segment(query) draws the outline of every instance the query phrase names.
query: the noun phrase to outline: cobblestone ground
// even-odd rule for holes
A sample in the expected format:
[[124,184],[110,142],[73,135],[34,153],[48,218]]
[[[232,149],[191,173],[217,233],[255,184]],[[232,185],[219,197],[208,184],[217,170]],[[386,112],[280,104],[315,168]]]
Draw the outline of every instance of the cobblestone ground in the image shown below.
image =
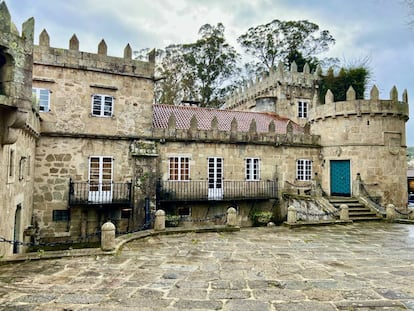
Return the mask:
[[225,233],[192,233],[151,237],[128,243],[117,256],[67,258],[0,265],[0,310],[216,310],[321,310],[414,310],[414,225],[365,222],[343,226],[307,227],[291,229],[283,227],[243,229],[239,232]]

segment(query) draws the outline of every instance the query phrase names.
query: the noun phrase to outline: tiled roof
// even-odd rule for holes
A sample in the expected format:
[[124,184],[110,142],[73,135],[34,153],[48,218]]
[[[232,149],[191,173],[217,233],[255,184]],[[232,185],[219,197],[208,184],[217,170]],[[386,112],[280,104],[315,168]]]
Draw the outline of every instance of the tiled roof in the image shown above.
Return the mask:
[[[189,129],[190,127],[191,119],[195,116],[198,123],[198,129],[203,130],[211,130],[211,123],[215,116],[218,122],[218,130],[223,131],[231,131],[231,123],[233,119],[236,119],[238,126],[238,131],[243,132],[248,132],[253,118],[256,122],[257,133],[263,133],[268,132],[269,124],[273,121],[275,125],[275,132],[281,134],[286,133],[286,127],[289,121],[289,119],[281,117],[274,113],[267,113],[240,111],[213,109],[187,106],[161,105],[153,105],[153,124],[154,128],[168,128],[168,123],[169,119],[172,114],[175,116],[177,129]],[[292,122],[294,133],[303,133],[303,128],[297,124]]]

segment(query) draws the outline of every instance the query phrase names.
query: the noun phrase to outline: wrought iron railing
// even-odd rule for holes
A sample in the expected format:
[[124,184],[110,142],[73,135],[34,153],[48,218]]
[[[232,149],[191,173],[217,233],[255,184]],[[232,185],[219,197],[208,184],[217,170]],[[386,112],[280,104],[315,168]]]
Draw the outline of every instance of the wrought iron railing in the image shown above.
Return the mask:
[[69,206],[82,205],[125,205],[132,206],[132,182],[124,183],[100,183],[78,182],[74,182],[71,180],[69,184]]
[[277,198],[277,182],[274,180],[250,181],[221,181],[219,185],[215,187],[206,180],[176,181],[165,181],[159,180],[157,184],[157,197],[158,201],[196,201],[219,200],[247,200],[268,199]]

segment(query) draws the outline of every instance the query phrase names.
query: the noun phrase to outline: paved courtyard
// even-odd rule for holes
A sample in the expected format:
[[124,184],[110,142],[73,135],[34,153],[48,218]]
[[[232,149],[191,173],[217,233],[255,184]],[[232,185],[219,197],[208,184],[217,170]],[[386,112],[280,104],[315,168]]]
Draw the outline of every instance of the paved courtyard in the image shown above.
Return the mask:
[[190,233],[149,237],[126,244],[117,256],[99,256],[55,259],[0,265],[0,310],[187,310],[319,310],[414,310],[414,226],[405,224],[373,223],[367,222],[341,226],[305,227],[290,229],[283,227],[243,229],[239,232],[223,233]]

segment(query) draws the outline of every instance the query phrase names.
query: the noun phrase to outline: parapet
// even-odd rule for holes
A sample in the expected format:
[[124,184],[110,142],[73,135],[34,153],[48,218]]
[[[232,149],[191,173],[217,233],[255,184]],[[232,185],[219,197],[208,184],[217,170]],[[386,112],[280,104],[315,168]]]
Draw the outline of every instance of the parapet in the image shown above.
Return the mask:
[[303,72],[298,72],[296,62],[291,63],[290,71],[285,71],[283,63],[280,62],[276,68],[272,67],[268,75],[264,75],[260,77],[257,77],[255,81],[251,80],[244,86],[238,89],[225,100],[225,109],[233,109],[248,101],[254,101],[258,96],[268,95],[279,86],[285,85],[286,86],[298,86],[308,88],[312,88],[318,79],[317,70],[313,73],[310,72],[309,64],[306,63],[303,69]]
[[379,99],[379,93],[378,88],[374,85],[370,92],[370,99],[355,99],[355,92],[352,86],[348,89],[346,96],[346,101],[341,101],[335,102],[333,94],[329,89],[325,96],[325,104],[319,105],[313,108],[309,111],[310,121],[316,121],[327,118],[346,117],[354,115],[359,117],[366,114],[373,115],[389,116],[398,117],[406,121],[408,120],[409,116],[408,94],[406,90],[403,92],[401,101],[398,100],[398,92],[395,86],[390,90],[390,99]]
[[39,45],[35,45],[34,50],[34,64],[54,66],[83,70],[87,70],[114,74],[123,75],[153,79],[154,75],[154,70],[155,64],[150,56],[148,61],[132,60],[132,51],[131,47],[128,43],[125,48],[123,57],[115,57],[107,55],[107,46],[105,40],[101,40],[97,48],[97,53],[93,53],[83,52],[79,50],[79,40],[75,34],[69,39],[69,49],[54,48],[50,46],[50,37],[45,29],[39,34]]
[[299,145],[303,146],[316,147],[320,145],[320,136],[310,134],[309,126],[302,127],[289,119],[280,117],[274,114],[213,109],[194,107],[187,107],[167,105],[153,105],[153,120],[152,137],[161,140],[189,142],[236,143],[246,143],[264,145]]

